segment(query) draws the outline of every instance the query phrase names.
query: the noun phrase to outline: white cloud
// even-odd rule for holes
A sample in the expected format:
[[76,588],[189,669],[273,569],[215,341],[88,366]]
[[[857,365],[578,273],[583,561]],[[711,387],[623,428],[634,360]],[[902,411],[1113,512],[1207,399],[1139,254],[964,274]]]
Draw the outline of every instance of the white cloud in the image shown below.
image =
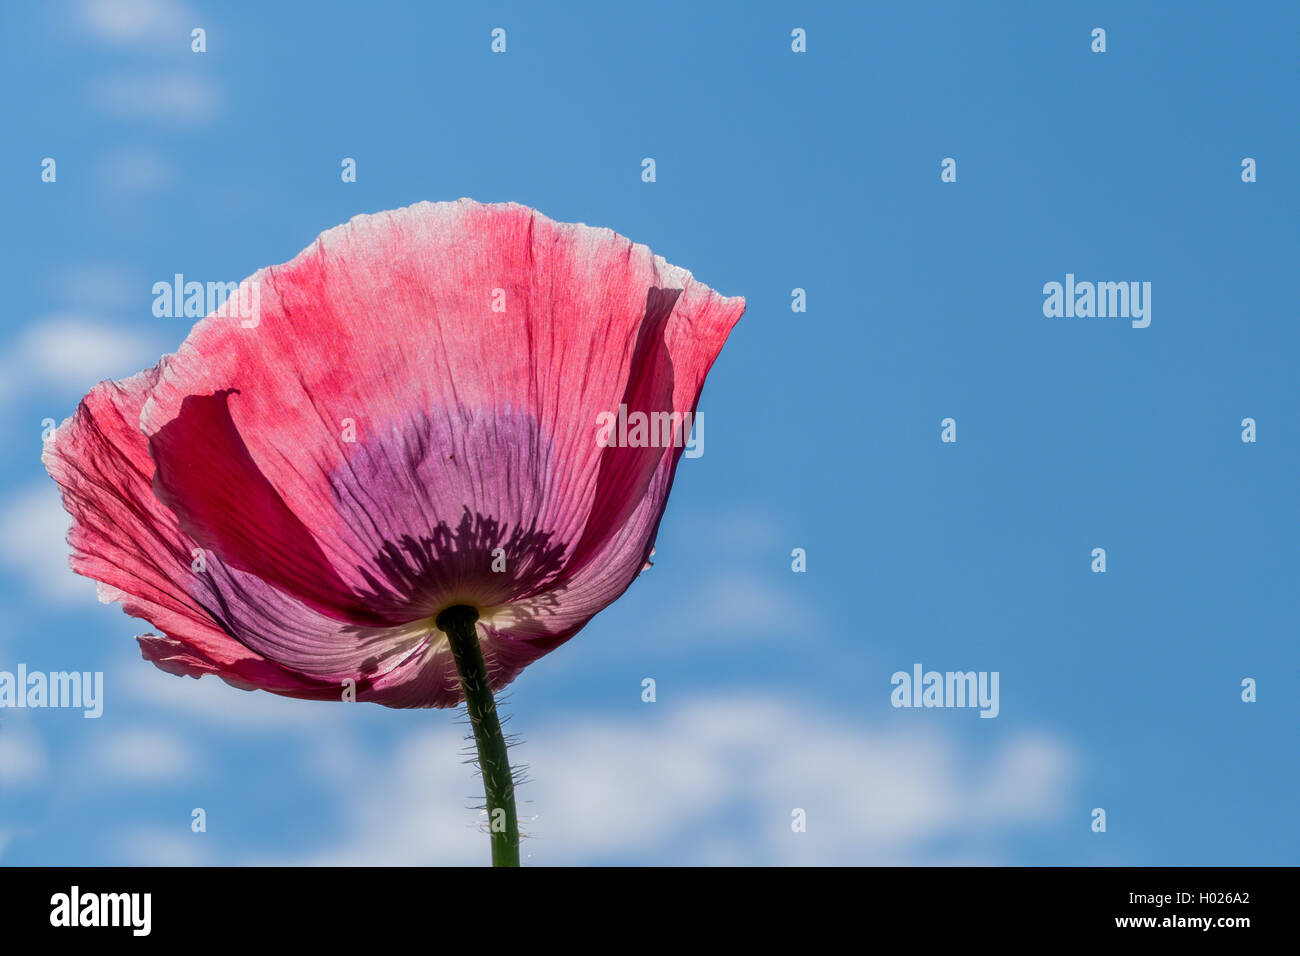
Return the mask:
[[51,479],[6,495],[0,510],[0,563],[26,583],[28,589],[40,598],[63,603],[73,600],[92,602],[96,599],[96,589],[91,581],[74,573],[68,565],[70,550],[66,538],[70,518],[63,508],[58,488]]
[[139,305],[149,300],[146,296],[150,287],[149,283],[136,283],[122,270],[114,266],[100,263],[87,263],[59,268],[46,283],[49,295],[57,295],[62,300],[79,308],[112,310]]
[[198,762],[194,752],[183,737],[167,729],[139,727],[117,731],[94,740],[93,754],[82,764],[97,773],[103,782],[153,785],[188,780],[198,771]]
[[820,627],[821,613],[800,596],[800,576],[789,572],[791,544],[781,542],[782,534],[774,518],[752,509],[735,508],[718,514],[700,513],[677,520],[660,539],[660,560],[672,562],[672,549],[688,549],[705,565],[718,569],[692,583],[690,593],[665,605],[653,625],[663,641],[695,647],[701,637],[742,641],[787,639],[793,628],[816,632]]
[[[205,57],[192,53],[192,29],[212,27],[211,22],[199,22],[199,14],[188,5],[171,0],[82,0],[76,5],[75,18],[82,32],[98,42],[129,54],[139,72],[97,76],[87,90],[102,110],[114,116],[187,125],[210,121],[221,110],[223,99],[221,84],[192,71],[202,68]],[[154,178],[171,175],[169,167],[158,170]],[[130,171],[137,177],[143,174],[139,163]],[[151,59],[155,66],[145,65]]]
[[[1065,745],[1047,736],[1015,736],[965,749],[949,734],[926,730],[905,733],[853,726],[827,713],[759,696],[732,696],[675,710],[661,704],[640,719],[571,719],[529,731],[529,741],[514,751],[515,760],[528,763],[531,781],[518,791],[529,863],[571,864],[631,858],[683,864],[813,864],[930,863],[988,859],[1002,837],[1048,821],[1063,808],[1074,761]],[[487,860],[487,838],[475,828],[479,780],[462,764],[466,742],[455,725],[408,737],[387,759],[357,751],[326,775],[343,801],[349,831],[330,850],[296,862],[315,864],[476,864]],[[791,832],[791,812],[797,807],[807,812],[807,833]]]
[[158,73],[138,75],[115,75],[96,80],[94,92],[100,106],[110,114],[122,117],[187,124],[199,123],[213,118],[220,108],[222,100],[221,92],[217,85],[201,77],[179,73]]
[[696,582],[696,586],[686,598],[668,603],[654,626],[662,641],[694,645],[700,637],[749,641],[775,638],[786,639],[795,625],[806,631],[817,631],[819,617],[817,610],[802,603],[792,589],[773,581],[771,573],[764,577],[756,573],[737,568],[719,572]]
[[81,0],[77,7],[77,19],[84,30],[96,39],[109,45],[129,47],[147,46],[188,52],[190,45],[190,29],[202,25],[194,21],[194,12],[186,5],[169,0]]
[[176,181],[176,171],[172,163],[153,149],[138,147],[129,147],[110,152],[99,161],[97,172],[101,185],[106,192],[139,193],[164,190]]
[[157,363],[161,353],[159,344],[136,332],[112,326],[80,313],[56,313],[31,322],[4,350],[5,357],[0,360],[0,398],[19,392],[34,389],[51,390],[67,394],[82,394],[104,379],[125,377]]
[[[776,549],[779,532],[775,517],[751,510],[732,510],[716,514],[701,514],[691,523],[708,529],[702,540],[710,542],[716,550],[742,553],[751,555]],[[789,547],[785,551],[788,555]]]
[[[265,734],[280,731],[294,733],[321,728],[353,715],[343,713],[348,706],[341,703],[296,700],[260,691],[246,691],[229,685],[213,674],[197,679],[169,674],[142,660],[136,653],[114,685],[124,686],[132,700],[157,706],[178,716],[229,729]],[[151,629],[147,623],[138,621],[141,634]],[[368,708],[373,705],[359,704],[354,706]]]
[[[44,749],[38,739],[26,732],[17,730],[12,725],[0,726],[0,783],[6,788],[20,789],[37,784],[44,779],[48,770],[48,763]],[[10,838],[14,832],[9,831]],[[0,853],[4,847],[0,845]]]
[[189,829],[190,816],[182,815],[176,828],[150,827],[135,827],[111,840],[112,857],[117,865],[135,865],[176,867],[204,865],[208,860],[209,840],[213,839],[206,833],[194,833]]

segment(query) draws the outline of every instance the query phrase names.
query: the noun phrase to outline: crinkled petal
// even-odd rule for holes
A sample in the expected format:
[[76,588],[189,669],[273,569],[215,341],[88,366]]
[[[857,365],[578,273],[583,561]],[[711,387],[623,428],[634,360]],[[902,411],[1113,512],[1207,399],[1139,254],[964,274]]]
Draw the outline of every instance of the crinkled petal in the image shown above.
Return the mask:
[[338,696],[336,687],[326,687],[268,661],[224,633],[192,593],[197,574],[191,569],[198,546],[179,529],[176,518],[151,492],[153,465],[137,423],[143,399],[158,375],[155,368],[118,383],[101,383],[85,397],[74,415],[62,424],[45,447],[42,460],[62,490],[63,502],[72,519],[68,536],[73,570],[98,581],[101,600],[121,602],[127,614],[148,620],[167,634],[139,638],[144,656],[174,674],[216,673],[239,687],[256,687],[299,696]]
[[[485,206],[462,200],[361,217],[327,232],[291,263],[263,271],[241,286],[241,300],[257,304],[251,314],[213,314],[137,389],[139,425],[147,439],[132,451],[139,481],[153,483],[172,555],[178,562],[196,542],[213,553],[212,571],[203,577],[169,574],[168,598],[209,631],[198,641],[150,617],[167,635],[144,646],[159,666],[221,672],[234,659],[264,662],[315,688],[355,673],[371,698],[396,706],[453,704],[460,696],[444,639],[428,623],[447,605],[471,603],[481,611],[480,633],[494,687],[569,637],[626,589],[648,560],[682,447],[606,447],[597,441],[602,413],[693,414],[706,375],[744,307],[608,230],[560,224],[517,204]],[[134,597],[150,586],[138,573],[116,587]],[[59,483],[86,466],[76,450]],[[149,546],[132,542],[146,561]]]

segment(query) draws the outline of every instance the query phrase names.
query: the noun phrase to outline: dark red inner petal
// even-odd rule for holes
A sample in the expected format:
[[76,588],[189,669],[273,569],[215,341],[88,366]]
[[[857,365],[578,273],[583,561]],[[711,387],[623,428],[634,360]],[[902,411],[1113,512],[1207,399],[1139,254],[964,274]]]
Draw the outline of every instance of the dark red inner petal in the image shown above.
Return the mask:
[[389,619],[363,604],[336,571],[309,530],[293,512],[256,465],[231,416],[227,398],[237,390],[223,390],[211,395],[185,397],[178,415],[149,439],[149,451],[155,463],[154,494],[175,513],[183,530],[228,565],[255,576],[327,616],[349,624],[383,626],[405,623],[405,619]]
[[[680,454],[681,448],[666,448],[657,445],[642,447],[609,446],[602,451],[592,512],[565,568],[565,576],[570,577],[582,569],[609,539],[622,528],[642,501],[648,486],[664,454]],[[674,368],[665,336],[668,320],[682,290],[651,287],[647,292],[645,314],[639,330],[631,361],[629,378],[621,400],[629,416],[636,413],[673,412]]]

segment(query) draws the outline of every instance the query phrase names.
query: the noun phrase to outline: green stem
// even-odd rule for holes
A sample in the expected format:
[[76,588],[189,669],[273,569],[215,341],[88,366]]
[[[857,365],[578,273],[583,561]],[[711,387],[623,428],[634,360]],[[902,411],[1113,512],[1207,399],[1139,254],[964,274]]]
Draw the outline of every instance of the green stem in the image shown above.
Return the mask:
[[478,609],[465,605],[456,605],[445,610],[436,617],[436,626],[446,634],[453,654],[475,738],[481,773],[484,781],[493,866],[519,866],[519,837],[514,794],[514,782],[508,759],[507,748],[477,634]]

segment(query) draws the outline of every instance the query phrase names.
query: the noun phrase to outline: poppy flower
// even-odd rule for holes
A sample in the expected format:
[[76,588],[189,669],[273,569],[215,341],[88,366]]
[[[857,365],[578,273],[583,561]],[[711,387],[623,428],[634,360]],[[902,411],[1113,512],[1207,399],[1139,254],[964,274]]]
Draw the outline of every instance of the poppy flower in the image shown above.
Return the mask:
[[95,386],[49,441],[43,458],[71,514],[72,569],[99,582],[99,594],[157,629],[138,638],[145,659],[176,675],[217,675],[233,685],[301,698],[367,700],[394,707],[452,707],[464,697],[453,651],[439,622],[459,608],[476,631],[490,689],[501,688],[530,663],[568,640],[623,592],[647,565],[684,444],[678,428],[673,441],[608,441],[610,415],[679,422],[694,413],[707,373],[744,308],[743,299],[724,297],[611,230],[557,223],[524,206],[460,200],[362,216],[326,232],[290,263],[260,270],[230,299],[256,303],[255,315],[225,306],[199,321],[176,353],[136,376]]

